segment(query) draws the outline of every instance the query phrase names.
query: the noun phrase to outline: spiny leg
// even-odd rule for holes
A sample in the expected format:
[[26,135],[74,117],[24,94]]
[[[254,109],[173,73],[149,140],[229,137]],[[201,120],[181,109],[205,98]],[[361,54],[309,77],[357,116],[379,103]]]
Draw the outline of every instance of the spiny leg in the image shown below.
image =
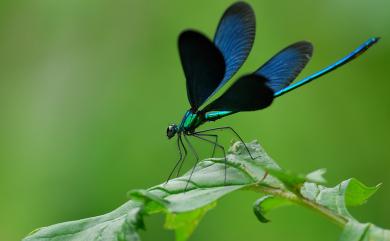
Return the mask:
[[198,131],[193,134],[195,134],[206,133],[211,131],[222,130],[231,130],[235,135],[235,136],[239,138],[239,139],[243,144],[251,159],[253,160],[255,159],[250,152],[249,149],[244,141],[236,131],[231,127],[226,126],[228,127],[223,127],[213,128],[201,131]]
[[224,184],[226,184],[227,176],[227,160],[226,155],[225,148],[217,142],[212,141],[207,139],[201,136],[211,136],[213,135],[203,134],[199,134],[193,133],[192,136],[193,136],[200,139],[210,143],[213,144],[215,145],[213,146],[218,146],[223,151],[224,157],[225,166],[224,167]]
[[[198,134],[201,133],[206,133],[211,131],[222,130],[227,130],[225,129],[232,131],[235,135],[235,136],[239,138],[239,139],[243,144],[251,159],[254,160],[256,160],[255,159],[250,152],[249,149],[246,144],[240,136],[232,127],[227,126],[225,127],[221,127],[213,128],[205,130],[195,132],[194,134],[200,135]],[[265,171],[265,173],[262,179],[260,180],[264,180],[268,175],[268,171]]]
[[190,142],[189,141],[187,137],[185,136],[187,135],[183,135],[184,138],[190,149],[195,156],[196,160],[196,162],[194,166],[191,171],[189,178],[187,181],[185,188],[185,192],[186,191],[189,183],[196,167],[199,161],[199,157],[197,153]]
[[180,144],[180,136],[178,136],[177,141],[177,145],[179,153],[179,159],[176,163],[174,167],[170,173],[167,179],[166,183],[168,183],[168,182],[172,176],[175,170],[181,161],[182,161],[183,157]]
[[217,147],[218,139],[218,135],[215,135],[211,134],[207,136],[214,136],[215,138],[215,143],[213,147],[213,151],[211,157],[214,157],[216,148]]
[[[215,152],[218,142],[218,135],[214,134],[199,134],[200,136],[204,136],[211,137],[215,138],[214,142],[213,149],[211,157],[213,158],[215,154]],[[193,134],[192,132],[192,136],[194,134],[198,134],[198,132],[194,132]]]
[[179,140],[183,148],[184,152],[184,154],[180,165],[178,169],[177,174],[176,176],[178,177],[182,168],[184,162],[187,155],[187,150],[181,138],[181,136],[179,136]]

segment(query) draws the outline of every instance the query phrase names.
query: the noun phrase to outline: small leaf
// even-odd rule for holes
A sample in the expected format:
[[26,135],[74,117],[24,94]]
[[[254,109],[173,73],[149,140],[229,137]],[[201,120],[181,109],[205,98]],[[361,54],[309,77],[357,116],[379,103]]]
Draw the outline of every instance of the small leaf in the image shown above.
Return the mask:
[[281,169],[279,168],[268,168],[267,170],[270,175],[277,178],[277,179],[283,183],[286,188],[292,192],[297,193],[298,193],[300,188],[306,180],[305,176],[303,175],[296,174],[290,171]]
[[316,184],[321,184],[326,183],[326,181],[324,177],[322,176],[326,173],[326,169],[324,168],[322,168],[314,171],[306,175],[306,180],[309,182],[318,183]]
[[350,218],[352,218],[351,214],[347,211],[347,206],[356,206],[365,203],[367,199],[371,196],[379,189],[380,185],[373,187],[368,187],[363,184],[357,180],[353,178],[351,178],[331,188],[326,187],[312,183],[305,183],[301,190],[302,196],[317,203],[330,209],[340,215]]
[[270,210],[285,206],[291,205],[291,202],[290,202],[285,199],[280,198],[272,196],[273,195],[267,195],[262,197],[255,201],[253,205],[253,210],[258,220],[263,223],[266,223],[270,221],[266,217],[265,219],[265,214],[269,212]]
[[205,206],[192,211],[180,213],[168,213],[165,224],[165,228],[175,230],[176,241],[184,241],[188,239],[195,229],[203,217],[208,211],[216,206],[216,202],[213,202]]
[[164,210],[165,208],[169,203],[168,201],[152,193],[145,190],[140,189],[136,189],[129,192],[128,195],[130,198],[136,201],[142,202],[144,205],[144,209],[145,213],[150,214],[158,213]]
[[372,195],[376,193],[376,191],[380,188],[381,184],[379,184],[373,187],[369,187],[365,185],[356,179],[352,178],[349,182],[345,192],[345,201],[348,206],[358,206],[364,204]]
[[323,179],[323,174],[327,171],[324,169],[320,169],[310,173],[308,175],[298,174],[292,172],[288,170],[284,170],[280,168],[276,168],[272,167],[271,168],[267,168],[267,170],[271,175],[275,177],[284,184],[286,188],[294,193],[299,193],[301,187],[305,182],[324,183],[325,181],[324,177]]
[[364,204],[367,200],[370,197],[379,189],[380,185],[373,187],[368,187],[356,179],[351,178],[331,188],[326,187],[312,183],[305,183],[301,191],[301,195],[315,203],[327,208],[332,211],[341,218],[345,219],[347,223],[340,238],[340,241],[390,241],[390,230],[386,230],[369,223],[360,223],[352,217],[347,208],[349,206],[356,206]]

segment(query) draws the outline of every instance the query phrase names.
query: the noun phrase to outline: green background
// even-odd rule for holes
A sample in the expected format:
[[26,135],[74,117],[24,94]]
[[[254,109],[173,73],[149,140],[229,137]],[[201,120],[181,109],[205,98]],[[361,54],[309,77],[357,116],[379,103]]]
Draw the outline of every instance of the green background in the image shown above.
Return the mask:
[[[127,200],[126,192],[131,189],[148,187],[163,182],[177,159],[177,153],[174,141],[168,141],[165,135],[166,126],[172,122],[178,122],[188,107],[184,78],[178,56],[176,43],[178,34],[184,29],[195,28],[212,37],[221,14],[233,1],[202,1],[68,0],[1,0],[0,5],[0,241],[18,240],[37,227],[101,214],[116,208]],[[235,127],[245,140],[258,139],[274,159],[284,168],[303,173],[324,167],[328,169],[327,179],[330,186],[350,177],[356,177],[371,186],[383,181],[383,187],[365,206],[352,209],[352,213],[362,221],[370,221],[390,229],[390,171],[390,98],[389,94],[390,46],[390,4],[388,0],[273,1],[267,0],[259,1],[251,0],[257,18],[257,35],[252,53],[239,74],[253,71],[276,52],[294,41],[311,40],[315,47],[313,59],[300,77],[307,75],[331,63],[349,52],[371,36],[382,36],[381,42],[355,61],[309,85],[277,99],[271,107],[263,111],[238,114],[208,125],[212,127],[227,125]],[[242,191],[221,199],[216,209],[208,213],[190,240],[198,240],[336,240],[340,232],[339,228],[313,212],[297,207],[276,210],[270,214],[271,224],[260,224],[252,213],[251,206],[258,194]],[[144,240],[173,240],[173,233],[162,229],[163,216],[146,217],[147,232],[141,232]],[[204,158],[209,154],[210,148],[202,145],[198,148]],[[223,139],[226,146],[233,137],[225,132]],[[187,169],[194,161],[189,158]]]

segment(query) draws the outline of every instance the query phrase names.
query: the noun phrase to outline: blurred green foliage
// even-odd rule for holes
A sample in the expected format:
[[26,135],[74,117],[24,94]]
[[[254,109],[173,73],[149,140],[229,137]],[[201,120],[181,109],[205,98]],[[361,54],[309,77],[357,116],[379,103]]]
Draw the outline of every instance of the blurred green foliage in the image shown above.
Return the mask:
[[[50,1],[2,0],[0,7],[0,240],[19,240],[34,228],[104,213],[115,208],[127,200],[126,193],[129,189],[145,188],[164,181],[177,158],[175,143],[166,139],[165,130],[168,124],[179,121],[188,106],[183,75],[178,56],[176,43],[178,34],[186,28],[197,28],[211,37],[223,12],[233,1],[196,1],[84,0]],[[352,175],[369,184],[384,183],[383,188],[363,207],[350,210],[358,219],[389,228],[390,180],[390,153],[388,147],[390,140],[390,105],[388,71],[390,60],[390,2],[386,0],[272,1],[255,1],[250,2],[257,14],[257,35],[252,53],[239,74],[252,71],[279,50],[292,42],[305,39],[312,41],[315,47],[313,59],[300,77],[309,74],[343,56],[371,36],[382,36],[382,41],[357,60],[309,85],[277,99],[271,107],[263,111],[237,114],[207,126],[233,125],[246,140],[259,139],[270,155],[285,168],[303,173],[322,167],[329,169],[328,182],[332,185]],[[297,240],[336,240],[340,233],[338,228],[315,214],[297,207],[273,212],[270,216],[272,223],[260,225],[253,214],[250,206],[258,195],[252,193],[238,192],[222,200],[216,209],[208,213],[190,240],[257,240],[261,239],[284,240],[288,237]],[[145,219],[149,232],[142,233],[144,240],[173,240],[173,233],[162,230],[162,216]],[[211,148],[201,145],[200,150],[205,157],[209,154]],[[228,144],[233,137],[225,133],[223,143]]]

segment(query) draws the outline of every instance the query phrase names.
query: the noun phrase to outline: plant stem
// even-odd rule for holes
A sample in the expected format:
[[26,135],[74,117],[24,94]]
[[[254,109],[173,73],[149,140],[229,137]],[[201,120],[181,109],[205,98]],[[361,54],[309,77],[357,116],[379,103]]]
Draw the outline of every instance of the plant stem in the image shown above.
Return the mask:
[[324,216],[329,219],[340,227],[344,227],[347,223],[347,219],[335,213],[331,210],[314,202],[303,197],[297,195],[292,192],[284,190],[278,188],[274,188],[260,183],[255,185],[250,188],[251,189],[264,194],[267,194],[282,198],[299,205],[310,209]]

